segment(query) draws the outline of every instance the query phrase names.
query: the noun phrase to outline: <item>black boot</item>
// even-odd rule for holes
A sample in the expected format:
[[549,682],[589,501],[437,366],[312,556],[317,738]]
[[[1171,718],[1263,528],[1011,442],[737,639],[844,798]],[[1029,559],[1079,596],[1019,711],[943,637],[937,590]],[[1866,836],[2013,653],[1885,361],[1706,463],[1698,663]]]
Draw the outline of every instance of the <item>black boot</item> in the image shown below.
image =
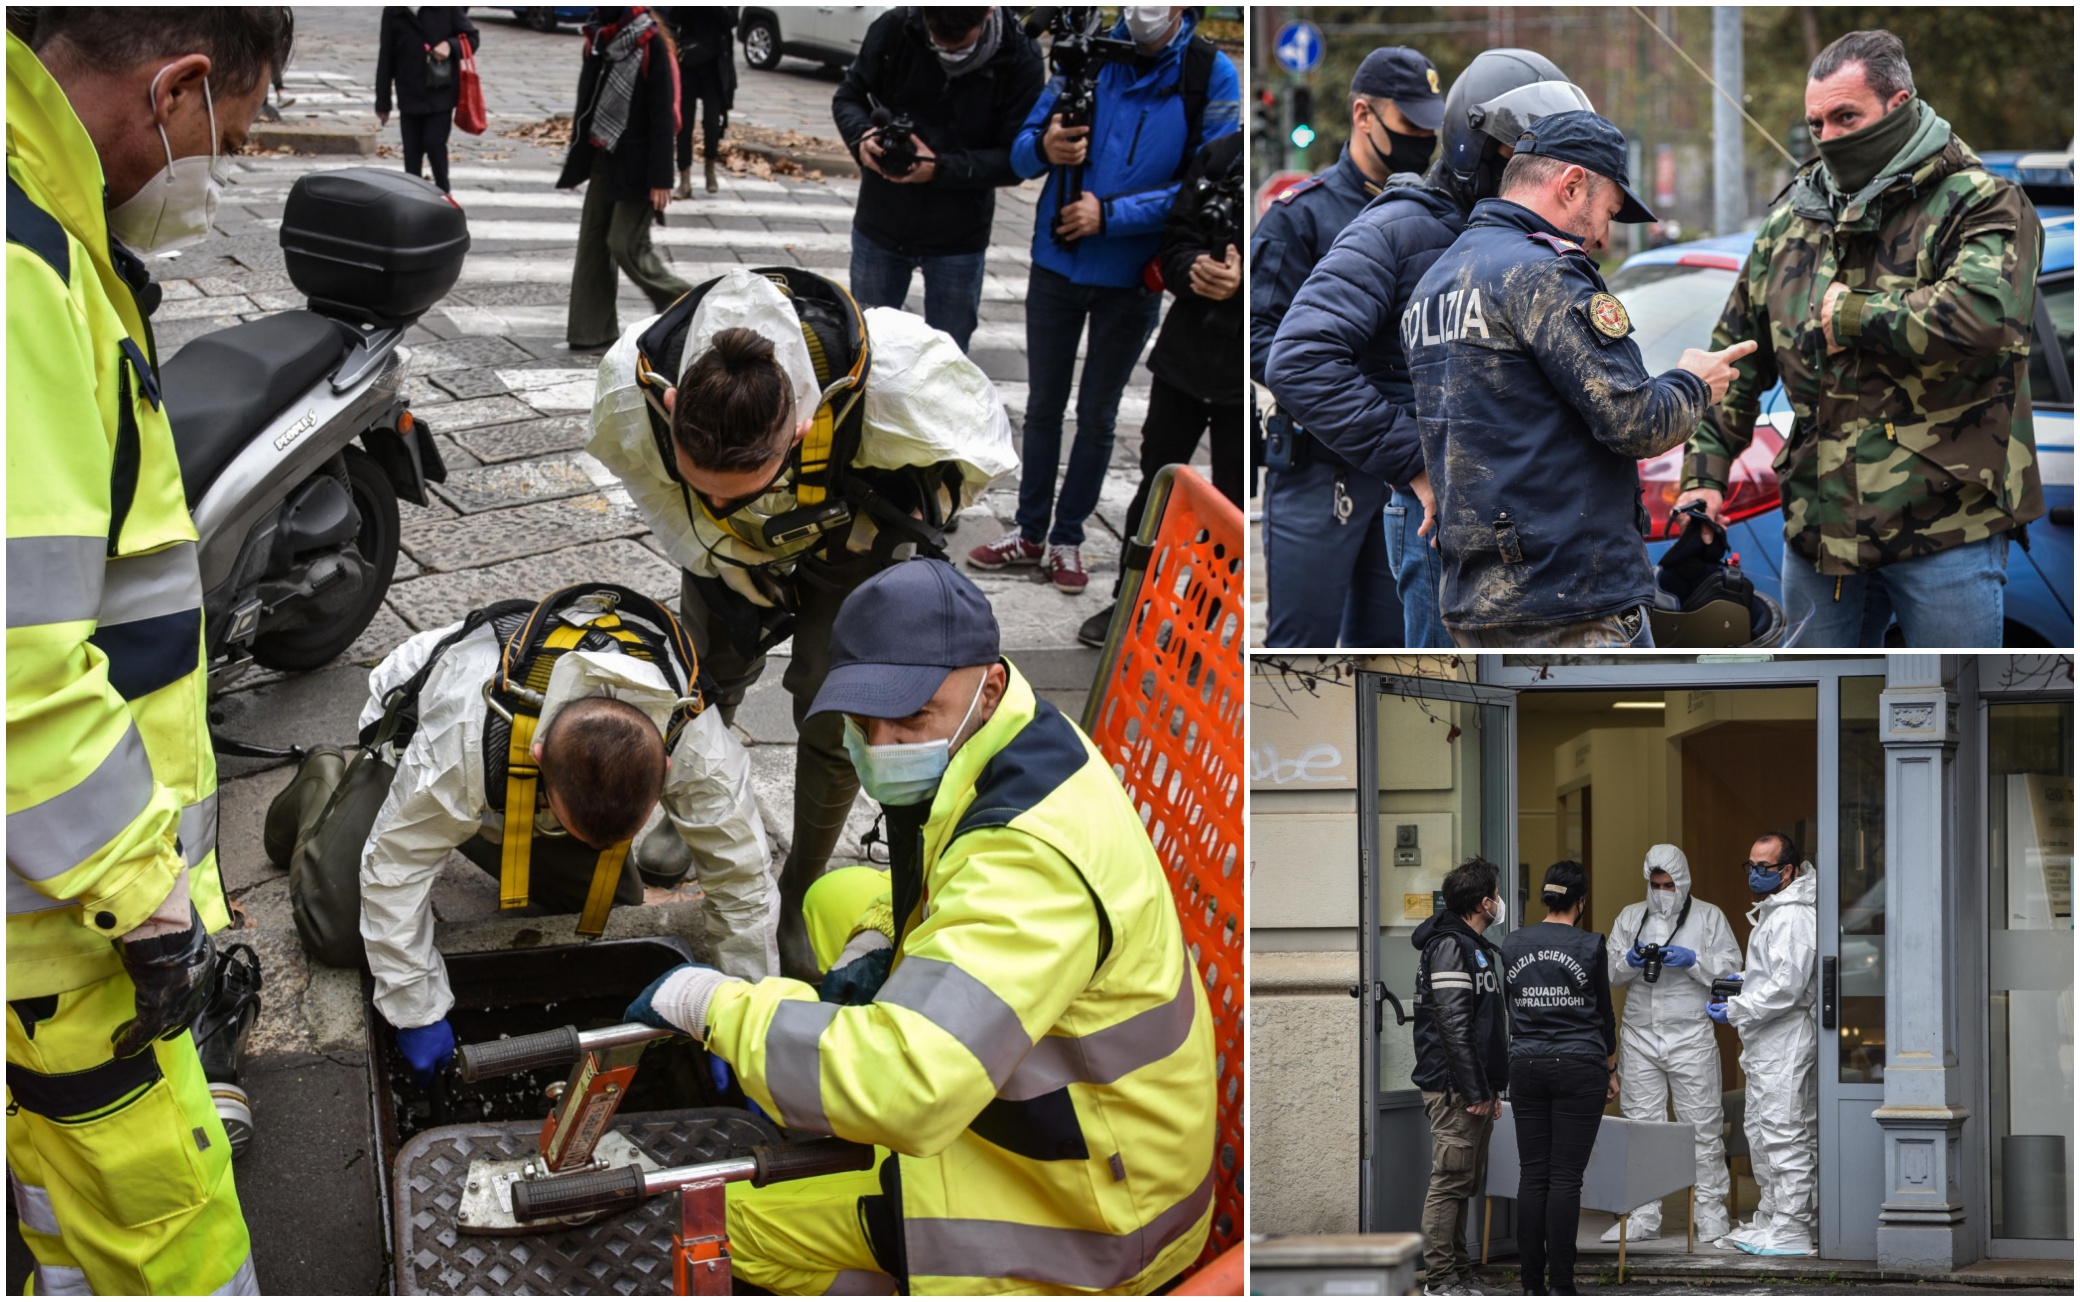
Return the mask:
[[241,1155],[254,1135],[251,1101],[239,1082],[239,1070],[251,1033],[260,1011],[261,969],[255,952],[246,944],[228,944],[218,948],[211,994],[190,1027],[213,1101],[223,1123],[235,1157]]

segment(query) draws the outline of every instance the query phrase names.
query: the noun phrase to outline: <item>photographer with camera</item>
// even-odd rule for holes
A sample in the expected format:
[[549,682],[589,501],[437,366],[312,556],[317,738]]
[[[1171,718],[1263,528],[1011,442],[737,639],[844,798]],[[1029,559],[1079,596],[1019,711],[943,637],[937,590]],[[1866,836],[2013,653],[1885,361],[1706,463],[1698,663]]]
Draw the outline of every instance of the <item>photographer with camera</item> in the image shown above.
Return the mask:
[[[1202,436],[1210,431],[1213,484],[1223,495],[1240,506],[1243,492],[1243,379],[1235,364],[1244,327],[1242,236],[1243,135],[1237,132],[1205,145],[1192,161],[1166,224],[1158,264],[1165,287],[1177,297],[1163,322],[1147,364],[1153,376],[1139,459],[1141,479],[1123,524],[1130,537],[1137,530],[1157,472],[1166,465],[1189,462]],[[1101,646],[1112,619],[1112,604],[1082,623],[1078,636],[1086,645]],[[1115,600],[1124,577],[1124,565],[1114,579]]]
[[[1185,8],[1133,6],[1106,38],[1095,35],[1096,10],[1065,7],[1052,18],[1054,74],[1012,147],[1012,165],[1022,177],[1048,176],[1037,209],[1026,317],[1030,382],[1023,431],[1024,456],[1016,530],[969,553],[969,564],[992,571],[1010,565],[1042,565],[1056,588],[1075,595],[1088,585],[1080,551],[1086,520],[1097,505],[1112,447],[1120,397],[1157,319],[1161,300],[1144,282],[1144,269],[1162,245],[1162,229],[1191,161],[1203,143],[1239,131],[1240,81],[1233,63],[1195,32],[1196,23]],[[1090,336],[1077,399],[1077,435],[1057,500],[1062,424],[1086,321]]]
[[[1647,899],[1627,905],[1613,923],[1608,975],[1612,987],[1627,990],[1620,1032],[1620,1100],[1623,1116],[1634,1121],[1665,1122],[1672,1104],[1676,1121],[1692,1125],[1696,1135],[1695,1225],[1700,1243],[1717,1240],[1730,1229],[1726,1205],[1729,1183],[1723,1139],[1722,1078],[1718,1044],[1710,1023],[1699,1016],[1708,1001],[1714,974],[1739,970],[1741,953],[1722,909],[1695,897],[1686,854],[1674,844],[1656,844],[1648,850],[1641,870],[1649,885]],[[1605,1242],[1650,1240],[1660,1236],[1662,1205],[1658,1200],[1633,1210],[1628,1237],[1620,1223],[1602,1237]]]
[[965,353],[977,322],[997,187],[1018,184],[1009,151],[1044,81],[1039,52],[1009,11],[994,7],[914,6],[893,9],[874,21],[832,102],[835,123],[861,167],[861,183],[852,236],[851,292],[861,306],[903,307],[914,271],[923,271],[926,323],[949,334]]

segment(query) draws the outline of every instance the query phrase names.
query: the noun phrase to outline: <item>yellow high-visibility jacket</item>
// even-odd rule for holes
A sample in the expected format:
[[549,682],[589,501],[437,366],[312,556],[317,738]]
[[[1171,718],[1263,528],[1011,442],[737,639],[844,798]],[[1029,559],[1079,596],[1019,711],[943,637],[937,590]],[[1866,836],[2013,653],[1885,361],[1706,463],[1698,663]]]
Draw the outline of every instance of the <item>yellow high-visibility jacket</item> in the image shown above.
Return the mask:
[[922,831],[923,901],[910,913],[890,975],[871,1005],[820,1004],[809,986],[779,978],[722,985],[708,1005],[708,1044],[737,1069],[745,1089],[790,1128],[873,1143],[899,1154],[882,1177],[901,1230],[904,1268],[913,1293],[1151,1292],[1184,1270],[1202,1248],[1214,1205],[1216,1078],[1212,1014],[1187,950],[1166,878],[1133,805],[1096,747],[1015,671],[992,719],[953,756]]
[[230,921],[217,871],[215,767],[207,726],[200,571],[170,424],[157,402],[156,356],[145,316],[117,261],[127,262],[140,288],[147,280],[135,255],[113,252],[104,209],[104,175],[93,143],[61,90],[26,44],[7,36],[7,632],[7,987],[10,1000],[78,989],[122,970],[112,941],[138,925],[170,894],[185,861],[193,899],[207,928],[220,929]]

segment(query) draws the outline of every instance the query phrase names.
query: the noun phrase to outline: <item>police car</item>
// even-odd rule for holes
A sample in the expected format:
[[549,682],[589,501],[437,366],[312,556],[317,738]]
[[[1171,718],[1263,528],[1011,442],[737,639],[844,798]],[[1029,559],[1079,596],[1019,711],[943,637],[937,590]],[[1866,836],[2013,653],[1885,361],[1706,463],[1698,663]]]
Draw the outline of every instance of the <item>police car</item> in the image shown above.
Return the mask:
[[[2068,154],[2063,205],[2040,205],[2045,237],[2036,315],[2039,346],[2032,353],[2030,380],[2034,430],[2048,515],[2029,526],[2030,550],[2010,549],[2006,590],[2004,646],[2073,646],[2073,313],[2074,219]],[[1606,280],[1625,306],[1650,375],[1673,369],[1684,348],[1706,347],[1754,237],[1747,233],[1672,245],[1634,255]],[[1782,509],[1773,461],[1792,428],[1793,414],[1780,384],[1763,396],[1754,440],[1733,466],[1725,506],[1730,544],[1758,591],[1781,601]],[[1639,464],[1652,526],[1650,553],[1657,562],[1670,544],[1661,540],[1682,479],[1683,448]],[[1888,642],[1899,643],[1897,624],[1888,629]]]

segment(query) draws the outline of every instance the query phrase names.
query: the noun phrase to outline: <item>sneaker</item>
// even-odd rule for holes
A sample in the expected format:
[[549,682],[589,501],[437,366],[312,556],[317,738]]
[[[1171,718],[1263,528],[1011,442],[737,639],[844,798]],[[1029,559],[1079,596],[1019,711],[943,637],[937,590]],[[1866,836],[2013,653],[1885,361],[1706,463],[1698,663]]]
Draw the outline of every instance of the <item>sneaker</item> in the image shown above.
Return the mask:
[[1044,565],[1052,582],[1060,591],[1072,595],[1082,594],[1089,581],[1080,556],[1080,548],[1074,545],[1051,545],[1046,550]]
[[1049,551],[1042,544],[1026,541],[1018,530],[1012,530],[994,542],[971,549],[967,558],[971,566],[987,570],[995,570],[1014,565],[1037,565]]
[[1103,646],[1109,633],[1117,603],[1115,602],[1082,623],[1077,632],[1078,641],[1087,646],[1098,648]]

